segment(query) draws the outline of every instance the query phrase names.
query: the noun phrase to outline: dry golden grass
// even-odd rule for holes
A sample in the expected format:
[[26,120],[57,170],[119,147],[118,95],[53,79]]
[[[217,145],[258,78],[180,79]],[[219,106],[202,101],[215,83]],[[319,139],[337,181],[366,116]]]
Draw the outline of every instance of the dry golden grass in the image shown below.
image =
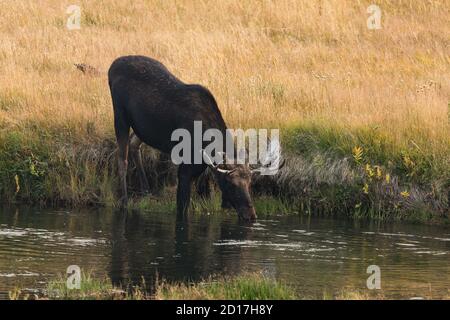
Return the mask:
[[1,111],[2,126],[36,123],[49,126],[82,127],[90,120],[101,131],[111,132],[111,108],[106,78],[90,79],[81,77],[72,64],[78,62],[86,62],[105,71],[116,57],[128,54],[143,54],[159,59],[184,81],[206,84],[217,97],[226,119],[233,126],[247,126],[284,125],[301,121],[321,119],[346,126],[379,125],[401,140],[412,129],[430,137],[430,143],[442,143],[449,135],[447,111],[450,93],[449,3],[445,1],[431,1],[420,3],[413,1],[379,1],[382,12],[382,30],[368,30],[365,23],[368,15],[365,11],[371,1],[163,1],[81,1],[82,17],[81,30],[68,31],[65,26],[67,2],[50,1],[2,1],[2,6],[9,10],[1,10],[0,85],[2,101],[9,98],[17,102]]
[[[447,0],[412,1],[386,0],[376,1],[382,10],[382,30],[369,30],[365,23],[369,15],[366,11],[371,1],[336,0],[304,1],[296,0],[208,1],[200,0],[178,1],[77,1],[82,10],[81,30],[68,30],[66,26],[68,1],[45,0],[28,2],[7,0],[0,3],[0,132],[17,130],[31,135],[47,133],[49,138],[56,135],[70,142],[91,142],[113,137],[112,110],[106,76],[107,68],[116,57],[129,54],[147,55],[162,61],[175,74],[186,82],[204,84],[213,92],[230,127],[285,127],[315,124],[347,132],[360,128],[371,128],[385,136],[399,149],[413,144],[425,153],[448,163],[450,146],[449,104],[450,90],[450,26],[449,22],[450,4]],[[83,76],[72,64],[81,62],[91,64],[104,72],[100,77]]]

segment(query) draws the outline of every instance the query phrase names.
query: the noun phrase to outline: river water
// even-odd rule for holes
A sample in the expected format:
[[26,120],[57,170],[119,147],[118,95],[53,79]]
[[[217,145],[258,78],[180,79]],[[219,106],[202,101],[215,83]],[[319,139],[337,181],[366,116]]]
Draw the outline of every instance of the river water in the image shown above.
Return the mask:
[[[126,217],[121,213],[106,209],[72,210],[74,211],[25,208],[0,208],[0,298],[8,298],[8,292],[17,286],[38,291],[45,287],[48,280],[65,273],[68,265],[78,265],[83,271],[90,272],[97,277],[109,277],[114,284],[125,283],[141,283],[143,277],[150,288],[156,276],[169,280],[197,280],[213,275],[234,275],[244,272],[259,271],[294,287],[301,297],[318,298],[334,294],[345,288],[374,293],[388,299],[397,298],[406,299],[417,297],[441,299],[450,297],[450,231],[448,227],[355,221],[296,216],[274,216],[259,219],[255,224],[240,224],[234,214],[191,215],[188,220],[179,220],[173,213],[130,212]],[[380,267],[381,289],[368,290],[366,283],[368,276],[367,269],[371,264]]]

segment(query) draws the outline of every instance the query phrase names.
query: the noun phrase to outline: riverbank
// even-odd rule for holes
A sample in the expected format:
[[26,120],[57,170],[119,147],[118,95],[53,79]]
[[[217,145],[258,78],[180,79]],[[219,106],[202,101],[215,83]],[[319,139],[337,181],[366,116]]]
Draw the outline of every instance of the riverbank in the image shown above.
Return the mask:
[[[115,206],[117,202],[117,177],[112,109],[106,74],[111,62],[120,55],[143,54],[159,60],[184,82],[204,84],[214,95],[229,128],[280,128],[288,162],[281,174],[275,177],[255,179],[255,193],[263,199],[260,203],[276,212],[334,215],[344,217],[445,223],[449,218],[450,179],[449,68],[447,39],[441,35],[450,33],[445,1],[416,7],[407,2],[378,1],[382,14],[382,29],[367,29],[367,5],[349,0],[338,4],[286,0],[274,2],[217,1],[208,7],[201,1],[162,3],[135,1],[132,5],[114,0],[106,7],[96,3],[82,3],[81,30],[67,30],[65,8],[48,0],[24,9],[20,2],[11,2],[8,10],[0,14],[3,23],[0,59],[0,202],[74,207],[91,206]],[[144,156],[147,174],[155,194],[171,193],[175,177],[173,168],[167,171],[159,165],[155,153],[146,148]],[[98,69],[98,74],[82,74],[73,63],[86,63]],[[130,177],[131,192],[136,191],[136,175],[132,167]],[[148,204],[168,202],[163,198],[159,201],[147,200]]]
[[[438,164],[438,168],[418,169],[415,164],[421,162],[417,155],[406,158],[386,152],[381,154],[387,147],[372,148],[369,143],[363,144],[359,141],[343,141],[345,135],[338,132],[336,136],[327,136],[330,141],[316,142],[326,131],[307,133],[306,128],[282,129],[282,138],[286,163],[276,176],[255,176],[253,183],[256,210],[259,215],[290,214],[322,215],[349,218],[364,218],[388,221],[394,220],[427,223],[449,223],[449,179],[444,157]],[[0,198],[6,203],[34,204],[50,207],[75,207],[92,206],[116,207],[118,203],[118,180],[116,164],[116,145],[113,137],[103,141],[99,138],[80,145],[74,141],[53,139],[51,144],[35,136],[30,137],[21,132],[2,132],[0,134]],[[131,195],[130,208],[154,211],[175,211],[176,168],[168,159],[162,160],[157,152],[145,146],[143,152],[145,170],[151,184],[152,197],[139,195],[134,163],[130,160],[128,180]],[[220,192],[216,186],[212,198],[206,201],[194,198],[192,212],[220,212]],[[379,142],[387,145],[387,140]]]
[[125,289],[113,286],[108,279],[96,279],[88,274],[82,274],[80,289],[67,289],[66,279],[61,276],[50,281],[42,295],[31,294],[22,289],[17,288],[9,293],[9,299],[14,300],[28,299],[49,300],[288,300],[311,299],[336,300],[355,300],[384,299],[381,294],[371,294],[366,290],[365,292],[355,289],[346,288],[331,294],[326,292],[320,297],[312,297],[300,296],[290,287],[275,280],[258,273],[250,273],[232,277],[210,277],[199,282],[173,282],[161,281],[156,284],[152,295],[145,293],[141,286],[126,286]]
[[[380,154],[372,160],[371,154],[378,152],[363,144],[357,144],[351,149],[349,143],[346,150],[337,144],[323,146],[321,150],[319,145],[300,146],[318,137],[320,133],[305,138],[305,132],[283,130],[286,164],[276,176],[255,176],[253,184],[256,209],[259,214],[315,214],[351,218],[367,218],[381,220],[399,220],[428,223],[447,223],[449,218],[448,189],[446,184],[450,181],[445,172],[445,163],[440,163],[443,168],[440,174],[427,171],[415,173],[415,167],[405,167],[405,158],[387,157],[386,161],[380,161]],[[118,202],[116,158],[116,146],[113,138],[104,141],[81,146],[75,142],[52,145],[43,145],[40,139],[27,140],[22,132],[3,134],[0,138],[0,192],[3,202],[32,204],[44,206],[74,207],[91,206],[116,207]],[[134,164],[130,162],[129,179],[131,198],[130,208],[157,211],[175,211],[176,167],[167,160],[162,162],[157,152],[145,147],[143,153],[146,174],[151,182],[151,192],[153,196],[146,197],[139,194]],[[192,210],[198,212],[220,212],[220,192],[216,186],[211,201],[193,201]],[[408,161],[415,163],[421,160],[417,157]]]

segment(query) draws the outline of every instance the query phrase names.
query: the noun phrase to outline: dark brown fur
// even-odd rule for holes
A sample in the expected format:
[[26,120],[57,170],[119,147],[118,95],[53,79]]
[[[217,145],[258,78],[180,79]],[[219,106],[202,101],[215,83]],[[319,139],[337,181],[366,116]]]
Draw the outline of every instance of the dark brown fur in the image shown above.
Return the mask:
[[[210,91],[201,85],[185,84],[168,71],[166,67],[156,60],[142,56],[124,56],[114,61],[109,70],[108,75],[114,110],[114,122],[117,141],[119,148],[119,173],[121,182],[123,206],[127,201],[126,175],[128,160],[128,149],[130,145],[129,131],[131,127],[136,135],[131,142],[131,153],[138,165],[141,185],[144,188],[149,187],[143,172],[139,151],[141,141],[169,155],[172,149],[178,142],[171,140],[172,131],[182,128],[188,130],[193,138],[194,121],[202,121],[202,131],[212,128],[220,130],[225,138],[227,128],[216,102]],[[215,166],[214,173],[223,194],[223,206],[234,206],[242,219],[251,220],[256,218],[250,194],[251,173],[247,165],[240,165],[222,164],[221,168],[234,169],[231,173],[221,173]],[[177,210],[179,214],[184,215],[188,210],[192,182],[206,170],[207,164],[181,164],[178,169]],[[192,145],[192,154],[202,152],[204,145],[196,151]]]

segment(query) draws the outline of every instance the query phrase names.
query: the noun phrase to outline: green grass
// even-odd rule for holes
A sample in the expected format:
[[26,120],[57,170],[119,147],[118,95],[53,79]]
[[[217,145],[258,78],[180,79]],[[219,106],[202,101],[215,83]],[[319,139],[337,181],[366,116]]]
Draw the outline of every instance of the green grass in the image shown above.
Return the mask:
[[96,278],[89,274],[82,274],[80,289],[68,289],[66,285],[66,278],[60,276],[49,282],[43,296],[37,297],[33,297],[18,288],[10,292],[10,299],[29,299],[34,298],[56,300],[144,300],[148,299],[167,300],[187,299],[190,300],[215,300],[219,299],[244,300],[263,300],[274,299],[278,300],[295,299],[297,298],[293,290],[289,287],[265,276],[260,273],[250,273],[232,277],[212,277],[196,283],[192,282],[173,282],[161,281],[156,284],[155,290],[155,294],[151,296],[145,293],[141,286],[137,286],[122,288],[114,287],[108,278]]
[[282,215],[299,214],[300,208],[292,202],[286,201],[282,199],[269,196],[263,196],[259,196],[254,199],[254,203],[255,209],[259,216]]
[[223,277],[216,279],[212,278],[196,283],[162,283],[158,286],[155,298],[165,300],[181,300],[185,299],[194,300],[270,300],[287,300],[298,299],[293,290],[287,286],[267,277],[259,273],[246,274],[235,277]]
[[31,295],[25,291],[19,288],[12,290],[9,294],[10,300],[31,299],[56,300],[142,300],[150,298],[142,291],[140,286],[136,286],[121,288],[113,286],[110,280],[106,278],[96,278],[90,273],[82,273],[81,277],[80,288],[78,289],[69,289],[66,283],[67,279],[62,275],[59,276],[49,281],[43,295],[39,296]]
[[[127,207],[131,210],[138,210],[156,212],[175,212],[176,208],[176,194],[174,189],[166,189],[163,193],[165,194],[157,197],[153,196],[145,196],[131,199]],[[292,202],[286,201],[282,199],[270,196],[261,195],[254,198],[254,205],[258,214],[263,216],[278,215],[299,214],[298,207]],[[234,209],[225,209],[221,208],[221,194],[219,190],[214,190],[209,199],[202,199],[194,194],[192,199],[190,212],[197,214],[221,214],[225,211],[234,212]]]
[[[319,122],[286,128],[283,132],[283,142],[287,151],[294,155],[294,159],[309,163],[308,171],[303,167],[292,175],[304,173],[304,180],[314,181],[308,185],[301,182],[296,189],[300,195],[302,188],[312,187],[308,194],[309,198],[314,199],[321,198],[324,203],[331,204],[331,207],[322,209],[338,212],[343,210],[351,217],[363,217],[382,220],[405,220],[418,222],[443,221],[448,222],[450,201],[450,140],[442,141],[428,141],[418,132],[415,140],[406,140],[401,144],[395,142],[375,125],[349,129],[343,126],[333,126]],[[348,165],[341,165],[344,159]],[[312,206],[317,208],[317,200]]]
[[[352,149],[356,146],[362,147],[364,151],[364,158],[369,162],[389,167],[393,174],[401,176],[404,181],[419,184],[439,183],[443,185],[450,181],[450,139],[445,140],[440,143],[436,141],[429,141],[417,132],[415,140],[407,139],[400,145],[392,140],[390,136],[376,126],[366,126],[352,129],[344,127],[317,122],[288,128],[283,131],[283,141],[290,151],[304,155],[310,155],[318,152],[331,154],[337,157],[347,157],[352,154]],[[435,148],[435,144],[439,144],[439,148]],[[420,130],[416,128],[410,130]]]
[[301,295],[288,285],[267,276],[260,272],[246,273],[235,276],[211,276],[197,282],[184,282],[156,281],[153,294],[147,294],[143,288],[145,284],[144,279],[141,285],[120,287],[113,286],[108,278],[95,278],[92,274],[86,273],[82,274],[80,289],[68,289],[66,285],[66,278],[61,275],[50,281],[42,295],[30,294],[18,287],[9,293],[10,300],[27,300],[31,299],[50,300],[178,300],[294,300],[307,299],[330,300],[354,300],[385,299],[382,293],[347,287],[335,292],[324,291],[322,296],[311,296]]

